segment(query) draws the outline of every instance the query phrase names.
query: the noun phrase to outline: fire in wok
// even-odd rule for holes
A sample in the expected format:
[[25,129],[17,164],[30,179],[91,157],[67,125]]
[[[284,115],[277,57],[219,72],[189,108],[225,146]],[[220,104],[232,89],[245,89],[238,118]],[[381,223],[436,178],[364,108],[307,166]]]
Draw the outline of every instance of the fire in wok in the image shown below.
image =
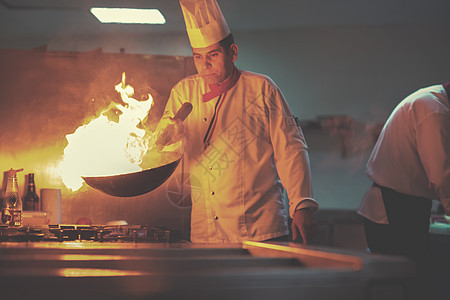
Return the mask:
[[116,86],[116,90],[121,95],[122,103],[114,103],[114,108],[118,111],[116,120],[108,118],[102,113],[96,118],[77,128],[74,133],[66,135],[68,144],[64,151],[64,156],[61,166],[63,183],[74,192],[82,187],[83,180],[91,187],[111,195],[121,197],[130,197],[144,194],[155,189],[167,180],[175,170],[181,160],[182,152],[182,147],[169,151],[162,151],[168,145],[176,145],[181,143],[179,134],[174,134],[177,132],[175,124],[179,124],[188,116],[192,109],[192,105],[185,102],[172,120],[174,121],[170,130],[169,126],[153,132],[145,130],[145,126],[141,126],[153,104],[152,98],[150,94],[148,100],[140,101],[133,98],[134,89],[125,83],[125,74],[123,74],[122,81]]

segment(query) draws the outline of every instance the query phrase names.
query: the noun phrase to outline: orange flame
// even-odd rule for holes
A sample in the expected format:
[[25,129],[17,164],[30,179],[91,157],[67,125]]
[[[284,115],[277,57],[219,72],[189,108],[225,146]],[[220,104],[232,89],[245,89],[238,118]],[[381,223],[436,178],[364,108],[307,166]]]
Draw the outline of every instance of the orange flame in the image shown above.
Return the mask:
[[[125,84],[125,73],[123,73],[121,82],[115,86],[116,91],[120,94],[125,106],[115,103],[105,110],[96,118],[76,129],[74,133],[66,135],[68,144],[64,151],[64,156],[60,166],[62,179],[65,185],[73,191],[79,190],[83,183],[81,176],[98,176],[113,175],[141,171],[140,163],[148,149],[149,140],[144,129],[138,127],[148,114],[153,104],[153,97],[149,94],[148,100],[140,101],[133,98],[134,90],[132,86]],[[118,121],[112,121],[104,113],[111,108],[115,108]]]

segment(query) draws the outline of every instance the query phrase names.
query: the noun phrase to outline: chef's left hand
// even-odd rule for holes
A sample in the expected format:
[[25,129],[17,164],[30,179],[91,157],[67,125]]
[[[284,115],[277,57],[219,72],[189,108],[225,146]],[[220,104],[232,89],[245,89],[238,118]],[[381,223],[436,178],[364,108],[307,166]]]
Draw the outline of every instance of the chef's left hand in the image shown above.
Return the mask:
[[299,240],[300,234],[303,239],[303,243],[306,244],[310,243],[312,239],[313,239],[317,232],[317,224],[314,217],[315,213],[314,208],[306,208],[295,211],[294,216],[292,222],[292,239],[294,242]]

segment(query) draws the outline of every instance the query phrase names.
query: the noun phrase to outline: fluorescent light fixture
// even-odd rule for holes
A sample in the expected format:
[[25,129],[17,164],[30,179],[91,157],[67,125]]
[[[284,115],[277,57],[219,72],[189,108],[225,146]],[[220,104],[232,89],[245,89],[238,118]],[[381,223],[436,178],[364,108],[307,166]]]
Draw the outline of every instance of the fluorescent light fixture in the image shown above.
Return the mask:
[[158,9],[146,9],[124,8],[106,8],[94,7],[89,10],[101,23],[112,23],[135,24],[165,24],[165,18]]

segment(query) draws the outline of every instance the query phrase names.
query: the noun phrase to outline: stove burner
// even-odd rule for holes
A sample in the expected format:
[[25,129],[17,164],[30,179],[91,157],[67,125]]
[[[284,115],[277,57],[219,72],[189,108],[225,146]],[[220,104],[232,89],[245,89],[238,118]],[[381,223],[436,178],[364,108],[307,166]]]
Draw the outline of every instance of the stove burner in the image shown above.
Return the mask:
[[111,242],[166,242],[179,240],[179,236],[176,231],[172,231],[164,227],[152,227],[145,225],[115,225],[111,226],[107,225],[68,225],[63,224],[59,225],[37,226],[31,225],[20,227],[10,227],[6,225],[0,225],[0,241],[28,242],[49,241],[63,242],[66,241],[74,241]]
[[21,242],[32,241],[41,241],[44,236],[42,229],[38,228],[22,227],[16,228],[18,227],[10,227],[6,225],[0,225],[0,241],[17,241]]

